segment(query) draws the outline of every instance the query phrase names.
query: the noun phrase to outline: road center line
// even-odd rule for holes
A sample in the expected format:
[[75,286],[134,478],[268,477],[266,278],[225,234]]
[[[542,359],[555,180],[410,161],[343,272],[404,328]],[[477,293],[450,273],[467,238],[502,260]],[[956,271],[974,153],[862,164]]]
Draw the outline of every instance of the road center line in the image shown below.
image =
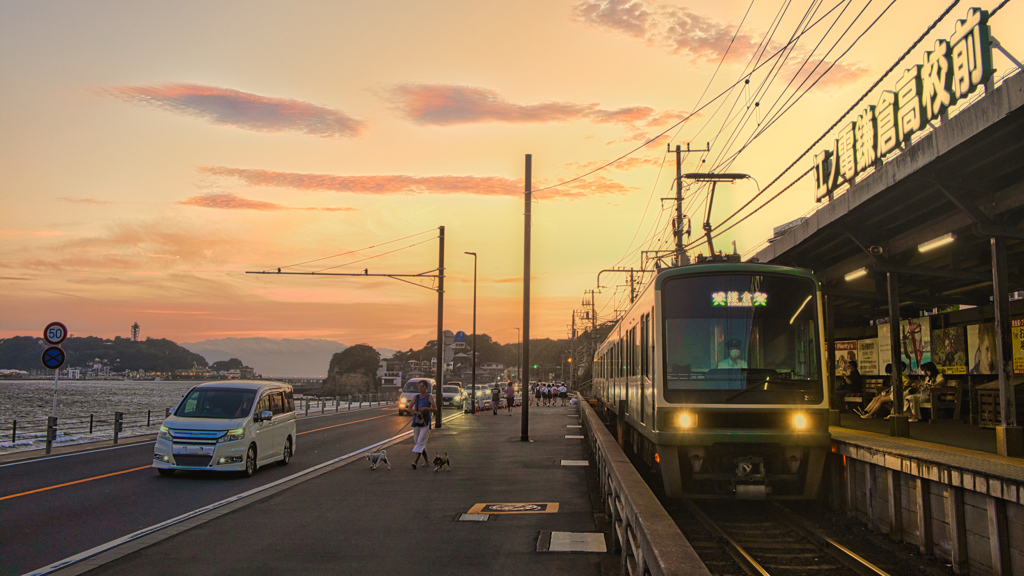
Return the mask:
[[297,433],[297,435],[301,435],[324,430],[368,421],[385,417],[392,415],[390,414],[386,414],[379,416],[356,421],[348,422],[316,429],[306,431]]
[[16,494],[0,497],[0,501],[36,493],[96,480],[137,471],[145,469],[151,468],[151,465],[144,466],[120,471],[66,483],[37,489]]

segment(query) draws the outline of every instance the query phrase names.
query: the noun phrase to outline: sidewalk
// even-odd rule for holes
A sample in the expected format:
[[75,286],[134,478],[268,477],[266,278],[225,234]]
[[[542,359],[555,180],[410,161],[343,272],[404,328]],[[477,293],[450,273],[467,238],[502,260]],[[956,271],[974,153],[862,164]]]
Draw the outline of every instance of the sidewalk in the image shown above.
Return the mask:
[[[89,575],[181,574],[184,569],[195,575],[236,573],[259,574],[484,574],[617,574],[620,557],[607,552],[567,552],[537,551],[562,542],[587,538],[550,533],[591,533],[598,544],[607,542],[600,501],[592,502],[594,472],[590,466],[564,466],[562,460],[586,460],[585,440],[566,436],[580,434],[578,407],[535,407],[530,408],[529,442],[521,442],[521,407],[510,417],[506,412],[456,416],[441,430],[432,430],[428,451],[431,457],[447,451],[452,471],[433,472],[433,467],[411,469],[411,440],[406,436],[386,449],[393,469],[370,470],[365,459],[359,458],[257,500],[232,505],[144,538],[153,544],[134,551],[116,549],[54,573],[77,574],[94,565]],[[495,503],[544,504],[557,512],[489,514],[485,521],[459,520],[475,506]],[[141,540],[126,547],[139,548]]]

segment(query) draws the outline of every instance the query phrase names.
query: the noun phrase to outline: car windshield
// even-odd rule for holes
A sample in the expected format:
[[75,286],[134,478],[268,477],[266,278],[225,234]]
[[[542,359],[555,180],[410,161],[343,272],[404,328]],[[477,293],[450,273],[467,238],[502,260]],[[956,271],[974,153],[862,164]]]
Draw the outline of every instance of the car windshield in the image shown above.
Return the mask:
[[447,386],[443,386],[443,393],[448,394],[455,394],[459,392],[460,388],[456,386],[449,386],[445,385]]
[[197,388],[191,390],[175,411],[175,416],[190,418],[204,418],[233,419],[247,416],[251,410],[256,394],[256,390],[250,390],[215,388]]
[[419,392],[419,383],[422,381],[410,381],[406,383],[403,392]]
[[820,356],[817,334],[817,306],[814,282],[808,278],[784,275],[731,274],[673,278],[663,286],[666,399],[672,402],[758,404],[818,404],[824,396],[818,360]]

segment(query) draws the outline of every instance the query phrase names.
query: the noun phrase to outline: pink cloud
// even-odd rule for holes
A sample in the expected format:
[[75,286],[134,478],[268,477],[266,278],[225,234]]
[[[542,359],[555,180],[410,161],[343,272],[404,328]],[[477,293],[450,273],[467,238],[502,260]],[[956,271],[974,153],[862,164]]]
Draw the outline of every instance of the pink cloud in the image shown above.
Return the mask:
[[215,124],[229,125],[248,130],[273,133],[291,131],[329,138],[358,136],[366,129],[366,123],[339,111],[296,100],[269,97],[228,89],[191,84],[178,83],[159,86],[127,86],[108,88],[104,92],[131,103],[149,105],[174,112],[196,117]]
[[[609,30],[643,40],[650,45],[663,47],[672,54],[687,54],[697,61],[718,61],[725,53],[727,62],[746,62],[759,47],[760,34],[736,33],[737,24],[719,22],[689,9],[634,0],[584,0],[573,8],[573,17],[578,21],[596,28]],[[868,70],[860,64],[837,64],[817,86],[837,86],[861,80]],[[788,54],[785,66],[793,75],[808,56],[807,52],[797,49]],[[782,45],[775,45],[766,50],[766,55],[774,53]],[[832,63],[826,61],[817,74]]]
[[640,124],[647,125],[654,121],[664,118],[666,114],[677,115],[683,113],[675,111],[660,113],[651,108],[638,106],[609,110],[599,108],[598,104],[585,104],[566,102],[551,102],[527,105],[512,103],[493,90],[467,86],[428,84],[406,84],[393,87],[388,91],[391,100],[402,114],[412,121],[420,124],[444,126],[487,122],[524,123],[539,123],[585,121],[595,123],[613,123],[630,127]]
[[301,210],[334,212],[355,211],[355,208],[345,207],[313,207],[293,208],[274,203],[254,200],[243,198],[233,194],[206,194],[192,197],[178,203],[183,205],[207,208],[238,210],[274,211],[279,210]]
[[[250,186],[288,188],[304,190],[323,190],[344,193],[374,195],[464,194],[471,195],[521,197],[524,187],[522,181],[498,177],[464,176],[416,176],[396,175],[346,176],[277,172],[265,170],[209,166],[198,168],[201,172],[220,177],[238,179]],[[613,180],[601,177],[594,177],[546,192],[545,197],[550,199],[561,198],[572,199],[598,195],[621,194],[631,189]],[[533,189],[541,189],[544,183],[536,182]]]

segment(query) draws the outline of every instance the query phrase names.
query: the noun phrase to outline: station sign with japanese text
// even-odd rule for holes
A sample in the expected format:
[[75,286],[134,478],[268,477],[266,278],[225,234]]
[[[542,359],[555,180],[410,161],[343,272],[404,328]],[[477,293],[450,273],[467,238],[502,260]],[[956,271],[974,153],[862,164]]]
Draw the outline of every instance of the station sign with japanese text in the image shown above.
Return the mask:
[[985,9],[969,8],[966,19],[958,19],[948,40],[936,40],[933,50],[925,52],[921,63],[907,68],[892,90],[882,90],[875,105],[866,105],[853,120],[840,130],[831,147],[814,155],[815,200],[820,201],[845,183],[853,183],[857,175],[874,166],[885,156],[897,149],[910,144],[912,136],[988,81],[994,73],[988,23],[989,13]]

